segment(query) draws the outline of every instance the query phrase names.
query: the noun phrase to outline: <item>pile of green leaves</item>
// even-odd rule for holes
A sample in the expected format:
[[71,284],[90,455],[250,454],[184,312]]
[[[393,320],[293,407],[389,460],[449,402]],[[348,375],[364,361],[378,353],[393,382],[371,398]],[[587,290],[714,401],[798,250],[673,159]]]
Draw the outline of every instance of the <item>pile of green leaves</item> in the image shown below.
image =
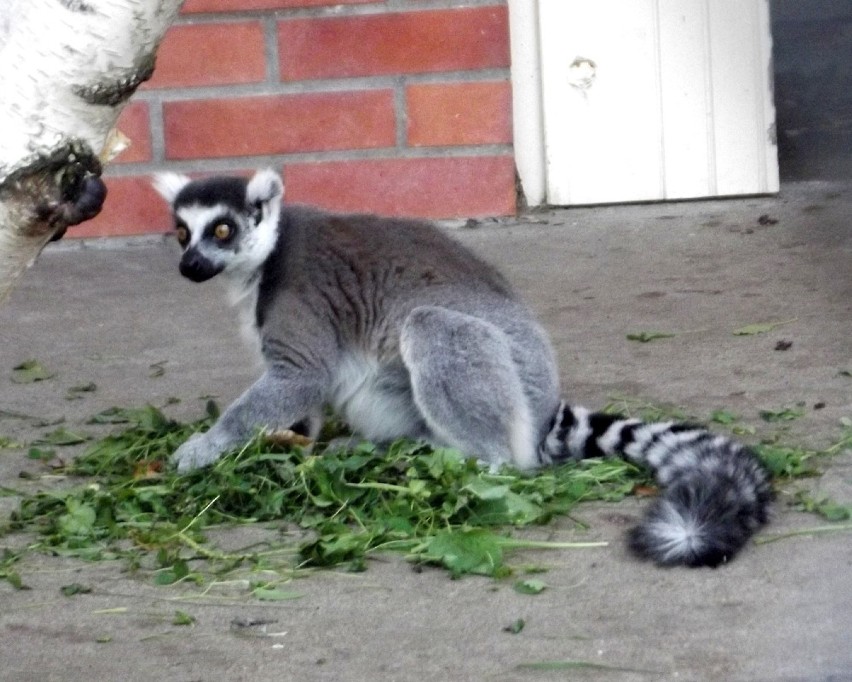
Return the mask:
[[[157,582],[168,583],[246,567],[257,570],[342,565],[361,570],[371,552],[401,550],[413,561],[442,565],[454,575],[473,573],[500,576],[509,573],[503,552],[516,547],[575,546],[568,543],[541,543],[512,538],[506,532],[513,527],[547,523],[553,516],[567,514],[579,500],[623,498],[646,476],[627,462],[593,460],[526,475],[507,469],[492,473],[458,452],[399,441],[383,452],[366,443],[345,451],[315,449],[318,454],[272,445],[260,437],[202,470],[179,475],[167,465],[168,456],[188,435],[215,420],[216,408],[210,404],[206,419],[191,425],[174,422],[152,407],[136,410],[114,410],[98,416],[97,421],[126,422],[124,430],[97,442],[70,464],[64,472],[79,483],[73,487],[26,496],[12,519],[11,530],[38,531],[40,549],[92,559],[125,556],[137,567],[154,569]],[[219,550],[208,536],[214,526],[276,522],[284,533],[261,545],[228,552]]]
[[[167,464],[170,454],[194,432],[209,426],[219,414],[215,405],[209,402],[205,418],[189,425],[173,421],[154,408],[109,410],[93,417],[93,423],[121,425],[119,431],[95,442],[61,470],[74,485],[24,496],[6,531],[34,532],[38,539],[28,548],[91,560],[124,558],[132,568],[151,572],[159,585],[188,580],[205,583],[220,576],[274,574],[271,584],[311,567],[343,566],[362,571],[370,554],[393,550],[403,552],[412,562],[442,565],[455,577],[469,572],[499,577],[512,573],[504,555],[514,548],[595,546],[604,543],[554,543],[530,541],[511,536],[514,528],[548,523],[554,516],[566,516],[580,500],[616,500],[650,485],[646,473],[622,460],[587,460],[525,474],[506,468],[492,472],[455,451],[401,441],[382,451],[366,443],[342,450],[322,444],[340,433],[327,432],[310,454],[301,448],[276,446],[260,436],[206,468],[180,475]],[[852,424],[848,424],[842,440],[823,453],[790,447],[768,440],[755,448],[774,476],[780,480],[817,474],[816,457],[852,446]],[[673,410],[621,400],[610,406],[610,411],[637,414],[647,421],[690,418]],[[849,518],[849,509],[829,500],[798,496],[792,504],[835,521]],[[222,549],[222,530],[248,525],[262,526],[261,541],[238,549]],[[6,550],[0,561],[0,577],[19,587],[21,580],[13,566],[23,554]],[[742,434],[754,432],[738,425],[738,417],[721,409],[710,420]],[[81,444],[87,438],[64,431],[44,443],[51,445]],[[33,446],[29,456],[48,461],[56,452]],[[261,582],[260,598],[279,593]],[[534,592],[543,590],[534,580],[522,583]]]

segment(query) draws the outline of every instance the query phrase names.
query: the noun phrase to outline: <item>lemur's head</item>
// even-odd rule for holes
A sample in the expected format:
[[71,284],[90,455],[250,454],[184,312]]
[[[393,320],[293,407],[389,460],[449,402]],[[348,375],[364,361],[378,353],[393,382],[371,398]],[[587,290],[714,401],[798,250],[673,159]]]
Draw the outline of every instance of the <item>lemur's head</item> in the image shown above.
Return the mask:
[[180,263],[180,273],[194,282],[203,282],[222,272],[241,278],[250,278],[265,261],[276,245],[280,208],[283,196],[283,182],[277,173],[269,169],[259,171],[250,179],[234,177],[213,177],[194,181],[183,175],[168,173],[156,175],[153,186],[165,200],[171,204],[174,217],[177,240],[184,250]]

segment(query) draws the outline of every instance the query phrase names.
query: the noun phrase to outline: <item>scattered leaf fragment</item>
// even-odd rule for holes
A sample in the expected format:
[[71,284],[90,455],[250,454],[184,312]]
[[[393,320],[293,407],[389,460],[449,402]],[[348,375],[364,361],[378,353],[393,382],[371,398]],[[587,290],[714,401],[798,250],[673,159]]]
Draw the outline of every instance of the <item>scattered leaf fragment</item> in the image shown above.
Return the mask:
[[793,342],[788,340],[780,340],[775,343],[774,350],[777,351],[784,351],[788,350],[793,346]]
[[53,459],[56,455],[56,451],[52,449],[45,449],[37,447],[30,447],[27,454],[29,459],[40,460],[38,461],[47,462]]
[[64,596],[68,597],[80,594],[87,594],[92,592],[92,588],[77,582],[62,586],[61,585],[60,591]]
[[804,412],[802,409],[798,408],[787,407],[776,410],[766,409],[759,412],[760,417],[765,421],[770,423],[774,423],[786,421],[791,421],[803,416]]
[[525,626],[525,621],[523,618],[519,618],[514,621],[508,625],[503,628],[503,631],[512,634],[518,634],[522,631]]
[[60,427],[33,441],[33,445],[41,445],[64,446],[76,445],[91,440],[91,436],[80,434],[70,431],[63,427]]
[[95,641],[98,643],[102,644],[109,643],[112,641],[112,636],[108,635],[104,635],[97,637]]
[[755,435],[756,431],[755,427],[751,426],[741,425],[737,425],[732,428],[732,432],[736,435],[740,436],[744,436]]
[[172,620],[172,624],[176,626],[187,626],[194,625],[196,621],[195,617],[187,613],[180,610],[175,610],[174,616]]
[[258,586],[252,592],[254,597],[261,601],[285,601],[299,599],[304,596],[302,593],[263,586]]
[[129,423],[131,418],[126,413],[127,411],[122,408],[112,407],[105,410],[89,418],[86,423],[91,424],[114,424]]
[[829,521],[834,522],[846,521],[852,518],[852,507],[840,504],[825,496],[817,498],[805,491],[800,491],[796,496],[796,506],[799,510],[816,514]]
[[676,333],[653,331],[639,331],[641,332],[629,333],[625,336],[628,340],[635,341],[642,343],[647,343],[655,340],[667,338],[672,338],[676,336]]
[[164,360],[159,362],[153,363],[149,365],[149,378],[158,378],[164,376],[165,372],[165,364],[169,361]]
[[15,590],[27,590],[31,588],[23,584],[20,574],[13,570],[11,566],[19,560],[21,556],[19,552],[14,552],[8,548],[4,548],[2,556],[0,559],[0,580],[4,580],[10,584]]
[[547,587],[546,583],[539,579],[529,578],[522,580],[516,581],[513,586],[514,590],[520,594],[535,595],[539,594],[544,591]]
[[13,383],[22,384],[34,383],[47,380],[54,377],[55,373],[46,368],[35,359],[29,359],[14,367],[11,379]]
[[[176,560],[167,568],[157,572],[154,578],[155,585],[171,585],[189,576],[190,572],[186,560]],[[162,555],[164,550],[160,550]]]
[[777,322],[757,323],[744,326],[734,330],[732,333],[737,336],[748,336],[768,333],[781,326],[796,322],[799,318],[793,318],[793,319]]
[[727,425],[735,423],[739,418],[737,415],[729,411],[722,409],[714,411],[711,415],[711,420],[716,423]]
[[58,524],[64,534],[78,538],[83,538],[90,537],[93,533],[96,520],[96,510],[90,505],[70,497],[66,502],[66,513],[58,518]]
[[66,401],[82,399],[84,394],[93,392],[98,388],[94,382],[89,382],[89,383],[73,386],[68,389],[65,396]]
[[426,542],[420,553],[420,558],[428,562],[441,564],[456,577],[466,573],[493,575],[503,564],[503,554],[497,536],[487,530],[476,529],[472,530],[446,531],[438,533]]
[[22,579],[18,573],[14,571],[6,569],[0,569],[0,580],[5,580],[17,590],[28,590],[30,588],[23,584]]
[[819,515],[829,521],[836,522],[848,520],[852,517],[852,507],[828,501],[821,504],[816,510]]
[[810,454],[799,448],[792,448],[771,444],[759,443],[755,448],[762,461],[774,478],[805,476],[815,475],[816,471],[810,462]]

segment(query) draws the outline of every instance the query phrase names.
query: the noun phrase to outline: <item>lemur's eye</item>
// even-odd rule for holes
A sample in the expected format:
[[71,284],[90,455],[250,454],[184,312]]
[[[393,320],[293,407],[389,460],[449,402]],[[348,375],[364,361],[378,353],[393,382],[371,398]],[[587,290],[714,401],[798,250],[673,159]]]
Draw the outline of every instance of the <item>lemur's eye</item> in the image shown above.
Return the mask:
[[189,242],[190,238],[190,234],[188,228],[182,225],[178,225],[176,229],[176,236],[178,241],[181,246],[185,246]]
[[224,223],[220,223],[215,226],[213,232],[214,237],[219,240],[224,240],[228,239],[231,235],[231,227]]

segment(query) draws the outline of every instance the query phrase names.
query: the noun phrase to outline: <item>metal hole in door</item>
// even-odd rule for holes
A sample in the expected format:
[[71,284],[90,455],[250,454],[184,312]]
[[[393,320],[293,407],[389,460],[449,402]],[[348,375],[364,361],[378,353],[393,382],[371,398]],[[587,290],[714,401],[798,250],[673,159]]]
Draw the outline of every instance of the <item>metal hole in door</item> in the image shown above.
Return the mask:
[[587,90],[594,82],[597,72],[597,65],[593,60],[578,56],[573,61],[568,68],[568,83],[573,87],[582,91]]

